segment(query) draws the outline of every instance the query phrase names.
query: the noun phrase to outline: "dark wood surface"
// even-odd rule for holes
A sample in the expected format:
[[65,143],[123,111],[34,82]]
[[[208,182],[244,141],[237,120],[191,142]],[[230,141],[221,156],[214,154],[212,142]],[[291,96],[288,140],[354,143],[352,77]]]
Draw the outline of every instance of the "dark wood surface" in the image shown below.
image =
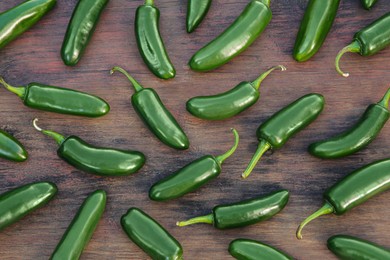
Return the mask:
[[[111,113],[99,119],[88,119],[32,110],[24,106],[18,98],[4,89],[0,89],[1,128],[10,132],[24,144],[30,155],[29,160],[19,164],[0,160],[0,193],[30,182],[47,180],[55,182],[59,188],[58,196],[45,207],[36,211],[0,233],[0,259],[48,259],[85,197],[96,189],[105,189],[108,194],[107,207],[98,227],[83,254],[81,259],[148,259],[147,255],[128,239],[120,227],[120,217],[131,207],[139,207],[156,219],[182,243],[185,259],[231,259],[227,251],[228,243],[235,238],[251,238],[265,242],[284,250],[297,259],[335,259],[325,246],[327,238],[335,234],[351,234],[390,247],[390,222],[389,193],[380,195],[342,216],[325,216],[310,224],[304,231],[304,240],[298,241],[295,237],[295,231],[300,221],[321,206],[323,191],[350,172],[373,161],[389,157],[390,127],[386,126],[377,139],[364,150],[346,158],[337,160],[320,160],[309,155],[306,150],[309,143],[332,136],[352,126],[370,103],[378,102],[390,84],[389,62],[390,48],[368,58],[355,54],[345,55],[341,66],[352,75],[346,80],[335,72],[333,62],[337,51],[350,42],[356,31],[390,10],[387,0],[380,0],[372,11],[365,11],[358,0],[342,0],[335,23],[324,45],[318,54],[308,62],[299,64],[292,59],[291,53],[295,38],[307,1],[303,0],[272,1],[273,20],[263,34],[248,50],[225,66],[208,73],[197,73],[190,70],[187,63],[193,53],[226,28],[247,4],[247,0],[215,0],[203,24],[192,35],[185,32],[186,1],[155,1],[161,12],[160,28],[168,51],[177,71],[176,79],[168,81],[159,80],[146,68],[138,52],[133,30],[135,10],[143,1],[114,0],[110,2],[80,63],[74,68],[67,67],[61,62],[60,49],[67,24],[77,0],[58,1],[56,8],[31,29],[0,51],[0,74],[11,84],[22,85],[33,81],[81,90],[101,96],[111,104]],[[34,117],[39,117],[41,126],[68,135],[77,135],[95,145],[140,150],[147,156],[147,162],[143,169],[132,176],[120,178],[103,178],[79,171],[57,157],[55,142],[32,128],[31,122]],[[249,178],[243,181],[240,176],[257,147],[255,132],[259,124],[285,105],[310,92],[318,92],[326,97],[326,106],[321,116],[306,129],[290,140],[281,150],[263,158]],[[281,188],[289,190],[291,194],[289,203],[281,213],[268,221],[240,229],[221,231],[207,225],[198,225],[180,228],[175,226],[176,221],[207,213],[217,204],[233,202],[266,194]],[[176,151],[162,144],[149,132],[135,113],[129,101],[133,91],[125,77],[119,75],[109,76],[109,69],[115,65],[123,66],[145,86],[154,88],[188,134],[192,146],[186,151]],[[175,201],[160,203],[150,201],[147,196],[150,185],[204,154],[217,155],[227,150],[233,142],[231,126],[239,131],[241,139],[238,150],[223,166],[223,171],[218,178],[199,190]],[[246,112],[232,119],[219,122],[208,122],[194,118],[185,109],[185,101],[194,96],[214,94],[230,89],[241,81],[255,79],[259,73],[276,64],[283,64],[289,69],[285,72],[276,72],[263,82],[260,102]],[[22,1],[1,1],[0,12]]]

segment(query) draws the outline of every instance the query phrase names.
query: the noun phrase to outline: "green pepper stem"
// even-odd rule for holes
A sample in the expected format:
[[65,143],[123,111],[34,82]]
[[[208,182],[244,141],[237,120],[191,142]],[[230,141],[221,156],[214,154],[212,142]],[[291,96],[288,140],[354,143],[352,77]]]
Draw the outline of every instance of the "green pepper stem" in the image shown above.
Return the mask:
[[144,5],[153,6],[154,4],[154,0],[145,0],[145,1]]
[[257,90],[259,90],[261,84],[264,79],[273,71],[277,69],[281,69],[279,70],[284,71],[288,69],[286,67],[282,65],[277,65],[279,66],[275,66],[270,69],[262,74],[255,80],[252,82],[252,86]]
[[269,7],[270,5],[270,0],[259,0]]
[[201,216],[197,217],[184,221],[177,222],[176,225],[181,227],[194,224],[200,223],[213,224],[214,221],[213,214],[208,214],[210,215]]
[[378,104],[379,105],[383,106],[383,107],[387,108],[389,107],[390,93],[390,88],[388,88],[387,92],[385,94]]
[[258,162],[261,158],[263,154],[271,148],[271,146],[267,141],[263,140],[261,140],[258,146],[257,150],[251,160],[246,169],[242,174],[242,178],[244,178],[244,179],[248,177]]
[[318,210],[304,220],[299,226],[296,232],[296,236],[298,239],[302,239],[302,230],[304,227],[306,225],[313,220],[323,215],[330,214],[334,212],[334,208],[333,207],[330,203],[326,202],[325,203],[319,210]]
[[25,99],[24,98],[26,92],[26,88],[24,87],[15,87],[10,85],[5,81],[3,77],[0,76],[0,84],[2,84],[6,89],[20,97],[21,99]]
[[238,146],[239,142],[239,135],[237,131],[233,128],[231,128],[231,130],[233,133],[235,138],[234,145],[225,153],[221,155],[217,156],[216,157],[216,161],[220,164],[218,165],[222,165],[222,163],[234,153]]
[[341,75],[345,77],[349,77],[349,73],[345,73],[340,69],[340,65],[339,65],[341,57],[346,53],[349,52],[356,53],[360,52],[361,47],[358,41],[353,41],[351,44],[345,47],[341,50],[339,52],[336,57],[335,61],[335,65],[337,72]]
[[56,141],[58,145],[60,145],[64,142],[65,138],[64,136],[56,132],[47,130],[44,130],[37,125],[38,118],[35,118],[33,121],[33,125],[35,129],[44,134],[51,137]]
[[143,90],[143,88],[128,72],[122,68],[118,66],[114,66],[110,71],[111,76],[115,71],[117,71],[125,75],[132,84],[136,92]]

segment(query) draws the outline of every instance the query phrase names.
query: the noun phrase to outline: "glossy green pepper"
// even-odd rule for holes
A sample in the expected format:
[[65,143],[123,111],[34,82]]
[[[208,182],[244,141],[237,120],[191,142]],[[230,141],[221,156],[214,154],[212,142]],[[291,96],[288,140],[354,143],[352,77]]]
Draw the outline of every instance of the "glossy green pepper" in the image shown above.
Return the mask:
[[344,77],[348,77],[350,73],[345,73],[340,69],[339,64],[341,58],[346,52],[358,53],[363,56],[369,56],[373,55],[390,45],[390,11],[384,15],[361,30],[355,34],[352,43],[345,47],[340,51],[336,57],[335,62],[335,66],[338,73]]
[[23,146],[17,139],[6,132],[2,130],[0,130],[0,157],[9,160],[17,162],[21,162],[26,160],[28,158],[28,154],[24,147]]
[[111,71],[112,75],[115,71],[118,71],[125,75],[132,84],[135,91],[131,98],[132,105],[140,117],[148,127],[156,136],[160,141],[173,148],[181,150],[188,149],[189,145],[189,141],[186,135],[176,120],[164,105],[155,90],[151,88],[144,88],[131,76],[123,69],[119,67],[114,67]]
[[261,75],[255,80],[252,82],[242,82],[232,89],[226,92],[211,96],[203,96],[191,98],[186,105],[187,110],[196,117],[208,120],[221,120],[230,118],[244,111],[256,103],[260,96],[259,89],[262,82],[273,70],[278,69],[283,71],[287,69],[281,64],[270,69]]
[[296,40],[293,52],[293,56],[295,60],[301,62],[306,61],[316,54],[323,44],[332,26],[336,16],[340,1],[341,0],[310,0],[301,23]]
[[298,239],[302,238],[301,232],[304,226],[313,220],[323,215],[329,214],[333,213],[337,215],[341,215],[366,201],[370,198],[387,190],[390,189],[390,159],[383,160],[377,161],[356,170],[345,177],[340,181],[328,189],[324,194],[324,205],[317,211],[304,220],[297,229],[296,235]]
[[141,55],[144,61],[152,73],[162,79],[167,79],[174,78],[176,73],[175,69],[169,58],[159,31],[159,20],[160,14],[159,9],[154,6],[154,0],[145,0],[145,3],[137,8],[135,22],[135,31],[138,48]]
[[41,83],[31,83],[24,87],[14,87],[10,85],[0,76],[0,82],[6,89],[20,97],[23,101],[24,105],[31,108],[47,111],[58,113],[90,117],[97,117],[102,116],[108,113],[110,109],[109,104],[99,97],[70,89],[62,88],[40,84]]
[[188,0],[187,12],[186,27],[187,32],[190,33],[194,31],[199,25],[202,21],[206,15],[211,5],[212,1],[213,0]]
[[269,8],[270,0],[252,0],[236,20],[223,32],[213,40],[194,54],[189,63],[190,68],[197,71],[208,71],[220,67],[248,48],[260,35],[269,23],[272,17],[271,9]]
[[362,4],[365,9],[369,10],[376,4],[377,0],[361,0]]
[[108,2],[108,0],[79,0],[75,8],[68,26],[64,39],[62,46],[61,52],[61,56],[63,61],[65,65],[72,66],[76,65],[81,58],[88,43],[94,32],[99,19],[101,14]]
[[41,129],[36,123],[39,119],[34,119],[33,124],[36,130],[37,130],[48,136],[52,137],[57,143],[59,147],[57,151],[58,156],[75,167],[81,170],[103,176],[122,176],[131,174],[136,172],[145,164],[145,157],[141,152],[135,151],[96,147],[87,143],[78,137],[74,136],[65,137],[53,131],[45,130]]
[[292,260],[293,258],[273,247],[255,240],[245,239],[236,239],[229,244],[229,252],[232,256],[238,260]]
[[328,249],[334,253],[339,259],[344,260],[379,260],[390,259],[390,250],[380,246],[374,243],[358,238],[346,235],[336,235],[329,238],[327,242]]
[[0,49],[19,36],[35,24],[47,13],[56,5],[56,0],[28,0],[0,14]]
[[57,246],[50,259],[54,260],[73,259],[79,259],[83,250],[91,238],[100,220],[105,209],[106,201],[106,192],[102,190],[96,190],[85,199],[79,210],[73,219],[70,225],[64,234],[61,240]]
[[279,149],[294,135],[300,131],[316,119],[324,108],[324,97],[319,94],[308,94],[288,105],[276,113],[259,126],[256,134],[259,141],[259,144],[257,149],[247,168],[242,175],[243,178],[247,178],[250,174],[264,153],[270,149]]
[[17,221],[36,209],[40,208],[48,203],[57,193],[57,188],[55,184],[50,182],[37,182],[35,183],[31,183],[14,189],[4,193],[0,195],[0,230],[1,230]]
[[211,214],[190,219],[186,221],[177,222],[177,226],[185,226],[198,223],[212,224],[216,229],[225,229],[241,227],[250,225],[269,219],[281,211],[287,203],[289,198],[289,192],[286,190],[279,190],[281,191],[274,192],[268,195],[253,199],[243,201],[236,203],[221,205],[214,207]]
[[179,242],[171,235],[156,221],[144,212],[137,208],[130,208],[125,215],[122,216],[121,221],[122,228],[131,240],[153,259],[176,260],[182,260],[183,249]]
[[235,142],[232,148],[224,154],[215,157],[211,155],[204,156],[188,164],[179,170],[153,184],[149,191],[149,199],[156,201],[164,201],[178,198],[188,193],[198,189],[219,175],[221,171],[221,167],[224,161],[234,153],[238,145],[239,140],[239,136],[236,130],[232,128],[235,138]]
[[354,153],[362,149],[374,140],[390,117],[390,113],[388,109],[390,94],[390,87],[381,101],[376,104],[371,104],[366,110],[358,122],[350,129],[341,134],[326,140],[314,143],[309,146],[309,152],[313,155],[322,158],[330,159],[343,157]]

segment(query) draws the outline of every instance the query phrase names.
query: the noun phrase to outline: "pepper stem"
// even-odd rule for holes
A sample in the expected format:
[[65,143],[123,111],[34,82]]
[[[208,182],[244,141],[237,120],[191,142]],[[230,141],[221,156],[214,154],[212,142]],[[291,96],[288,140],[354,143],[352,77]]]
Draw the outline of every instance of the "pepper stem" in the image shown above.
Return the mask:
[[16,87],[9,85],[0,75],[0,84],[2,84],[6,89],[20,97],[23,100],[25,95],[26,89],[25,87]]
[[380,105],[386,108],[390,107],[389,106],[390,94],[390,89],[389,87],[387,91],[381,100],[382,101],[378,102],[378,105]]
[[269,7],[270,5],[270,0],[259,0]]
[[341,75],[345,77],[349,77],[349,73],[345,73],[341,70],[339,65],[341,57],[346,53],[349,52],[356,53],[360,52],[360,47],[361,49],[359,42],[355,41],[354,40],[351,44],[345,47],[341,50],[339,52],[336,57],[335,61],[335,65],[337,72]]
[[194,224],[200,223],[213,224],[214,219],[213,218],[213,214],[210,214],[208,215],[196,217],[185,221],[176,222],[176,225],[181,227]]
[[271,148],[271,146],[267,141],[263,140],[261,140],[255,153],[246,169],[242,174],[242,178],[244,178],[244,179],[248,177],[258,162],[261,158],[263,154]]
[[232,133],[233,132],[235,138],[234,145],[225,153],[221,155],[217,156],[216,155],[216,160],[220,165],[228,158],[234,153],[238,146],[239,142],[239,135],[237,131],[233,128],[231,128]]
[[153,6],[154,4],[154,0],[145,0],[145,1],[144,5]]
[[35,118],[33,121],[33,125],[35,129],[44,134],[51,137],[56,141],[58,145],[61,145],[65,139],[66,138],[62,135],[56,132],[47,130],[44,130],[37,125],[38,118]]
[[256,80],[252,82],[253,87],[257,90],[259,89],[262,82],[271,72],[277,69],[281,69],[279,70],[284,71],[288,69],[286,67],[282,65],[277,65],[279,66],[275,66],[270,69],[259,76]]
[[334,208],[333,207],[330,203],[326,202],[325,203],[319,210],[318,210],[304,220],[299,226],[296,232],[296,236],[298,239],[302,239],[302,230],[304,227],[306,225],[313,220],[323,215],[330,214],[334,212]]
[[143,88],[128,72],[122,68],[118,66],[114,66],[110,71],[111,76],[115,71],[117,71],[125,75],[132,84],[136,92],[143,90]]

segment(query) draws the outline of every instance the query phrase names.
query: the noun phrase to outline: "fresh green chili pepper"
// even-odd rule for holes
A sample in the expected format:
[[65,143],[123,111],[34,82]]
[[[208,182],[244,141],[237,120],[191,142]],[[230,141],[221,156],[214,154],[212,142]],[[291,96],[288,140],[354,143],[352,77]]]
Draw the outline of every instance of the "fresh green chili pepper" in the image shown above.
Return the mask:
[[0,49],[19,36],[24,32],[30,28],[35,24],[48,12],[56,5],[56,0],[28,0],[0,14]]
[[306,61],[316,54],[323,44],[332,26],[336,16],[340,1],[341,0],[329,0],[325,1],[321,0],[310,0],[309,2],[299,29],[294,48],[293,53],[293,58],[299,62]]
[[243,178],[247,178],[250,174],[264,153],[270,149],[279,149],[295,134],[300,131],[316,119],[324,108],[324,97],[319,94],[309,94],[300,98],[282,109],[276,113],[259,126],[256,134],[259,141],[258,148],[250,162],[247,168],[242,175]]
[[337,215],[341,215],[355,207],[363,203],[372,197],[389,189],[390,189],[390,159],[387,159],[374,162],[356,170],[342,179],[342,180],[331,187],[324,193],[324,205],[318,210],[303,221],[298,228],[296,235],[298,239],[302,238],[301,232],[304,226],[313,220],[323,215],[329,214],[333,213]]
[[211,96],[203,96],[191,98],[186,105],[188,111],[196,117],[208,120],[221,120],[230,118],[244,111],[256,103],[260,96],[259,89],[262,82],[273,70],[278,69],[283,71],[287,69],[281,64],[270,69],[261,75],[253,82],[242,82],[232,89],[223,93]]
[[346,260],[379,260],[390,259],[390,250],[380,246],[374,243],[358,238],[346,235],[336,235],[329,238],[327,242],[328,249],[332,251],[339,259]]
[[180,260],[182,259],[183,249],[179,242],[170,234],[156,221],[144,212],[137,208],[130,208],[125,215],[122,216],[121,223],[123,229],[132,241],[153,259]]
[[139,51],[144,61],[152,73],[162,79],[167,79],[174,78],[176,73],[175,69],[169,58],[159,31],[159,21],[160,13],[159,9],[154,6],[154,0],[145,0],[145,3],[137,8],[135,22],[135,32]]
[[173,148],[183,150],[189,148],[189,141],[186,135],[174,117],[163,104],[156,91],[151,88],[144,88],[131,76],[123,69],[119,67],[114,67],[111,71],[111,75],[116,71],[118,71],[125,75],[132,84],[135,91],[131,98],[132,105],[140,117],[148,127],[156,136],[160,141]]
[[266,196],[231,204],[221,205],[214,207],[211,214],[190,219],[186,221],[177,222],[177,226],[185,226],[198,223],[212,224],[216,229],[225,229],[241,227],[250,225],[269,219],[281,211],[287,203],[289,198],[289,192],[286,190],[279,190],[281,191],[274,192]]
[[238,260],[292,260],[293,258],[273,247],[255,240],[245,239],[236,239],[229,244],[229,252],[232,256]]
[[108,113],[110,109],[110,105],[101,98],[86,93],[64,88],[45,85],[38,83],[31,83],[26,86],[18,87],[14,87],[10,85],[0,76],[0,82],[6,89],[20,97],[23,101],[24,105],[31,108],[47,111],[58,113],[67,114],[90,117],[97,117],[102,116]]
[[211,155],[206,155],[188,164],[179,170],[155,183],[149,190],[149,199],[156,201],[164,201],[174,199],[196,190],[218,176],[221,171],[221,167],[224,161],[234,153],[239,143],[239,137],[238,132],[234,129],[232,129],[235,139],[234,145],[225,153],[215,157]]
[[362,4],[365,9],[369,10],[376,4],[377,0],[361,0]]
[[64,63],[69,66],[73,66],[77,64],[82,56],[87,45],[94,32],[99,19],[102,12],[109,0],[79,0],[75,8],[68,26],[64,39],[62,46],[61,52],[61,56]]
[[187,32],[190,33],[194,31],[202,21],[208,12],[211,5],[212,0],[188,0],[187,14],[186,25]]
[[352,43],[345,47],[340,51],[336,57],[335,62],[335,66],[338,73],[344,77],[348,77],[350,73],[345,73],[340,69],[339,64],[341,58],[346,52],[358,53],[363,56],[370,56],[375,54],[389,45],[390,45],[390,11],[355,34]]
[[3,158],[7,159],[12,161],[19,162],[25,161],[28,157],[28,153],[27,152],[23,146],[17,139],[6,132],[2,130],[0,130],[0,157]]
[[79,210],[73,219],[72,222],[64,234],[60,242],[57,246],[50,259],[54,260],[73,259],[79,259],[85,246],[87,245],[93,234],[105,209],[106,201],[106,192],[102,190],[96,190],[85,199]]
[[313,155],[322,158],[327,158],[327,159],[344,157],[354,153],[362,149],[374,140],[390,117],[390,113],[388,109],[390,94],[390,87],[381,101],[376,104],[371,104],[357,123],[352,128],[341,134],[326,140],[314,143],[309,146],[309,152]]
[[260,35],[269,23],[272,17],[271,9],[269,8],[270,0],[252,0],[236,20],[228,28],[212,41],[194,54],[189,63],[190,68],[197,71],[208,71],[219,67],[228,62],[236,56],[248,48]]
[[1,230],[17,221],[36,209],[40,208],[48,203],[57,193],[57,188],[54,183],[46,182],[37,182],[35,183],[31,183],[14,189],[4,193],[0,195],[0,230]]
[[141,152],[135,151],[106,148],[96,147],[87,143],[78,137],[74,136],[65,137],[60,134],[53,131],[45,130],[41,129],[36,123],[39,119],[34,119],[33,124],[36,130],[37,130],[48,136],[52,137],[57,143],[59,147],[57,151],[58,156],[75,167],[81,170],[103,176],[119,176],[128,175],[136,172],[145,164],[145,157]]

